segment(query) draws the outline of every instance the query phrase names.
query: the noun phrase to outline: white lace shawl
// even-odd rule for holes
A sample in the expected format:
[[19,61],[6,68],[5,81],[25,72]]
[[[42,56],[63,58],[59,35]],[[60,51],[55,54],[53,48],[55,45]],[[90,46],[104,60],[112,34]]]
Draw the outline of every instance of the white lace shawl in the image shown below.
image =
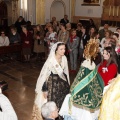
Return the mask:
[[91,65],[91,60],[90,59],[86,59],[86,61],[85,59],[81,65],[82,66],[87,68],[91,70],[95,69],[96,66],[94,62],[93,61]]

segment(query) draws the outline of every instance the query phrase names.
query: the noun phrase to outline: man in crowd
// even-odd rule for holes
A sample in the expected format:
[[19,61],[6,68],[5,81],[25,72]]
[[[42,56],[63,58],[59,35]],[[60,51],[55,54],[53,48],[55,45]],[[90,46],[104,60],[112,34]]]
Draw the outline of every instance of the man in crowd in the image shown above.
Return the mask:
[[69,24],[68,15],[64,15],[64,18],[60,20],[60,23],[62,23],[66,25],[68,22]]
[[102,28],[99,32],[99,36],[101,37],[99,37],[101,42],[102,38],[106,37],[105,36],[105,32],[108,30],[109,26],[107,23],[105,23],[103,29]]

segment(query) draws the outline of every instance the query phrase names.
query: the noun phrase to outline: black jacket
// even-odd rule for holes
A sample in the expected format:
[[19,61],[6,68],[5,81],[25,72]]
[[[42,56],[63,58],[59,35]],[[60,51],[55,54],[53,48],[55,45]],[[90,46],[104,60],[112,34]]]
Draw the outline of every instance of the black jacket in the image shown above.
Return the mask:
[[55,119],[47,118],[45,119],[43,120],[53,120]]
[[90,35],[86,34],[85,33],[82,37],[81,35],[80,44],[82,39],[83,43],[83,47],[85,47],[87,43],[87,41],[91,40],[90,39]]
[[62,23],[66,25],[68,22],[69,24],[69,20],[65,20],[64,18],[60,20],[60,23]]

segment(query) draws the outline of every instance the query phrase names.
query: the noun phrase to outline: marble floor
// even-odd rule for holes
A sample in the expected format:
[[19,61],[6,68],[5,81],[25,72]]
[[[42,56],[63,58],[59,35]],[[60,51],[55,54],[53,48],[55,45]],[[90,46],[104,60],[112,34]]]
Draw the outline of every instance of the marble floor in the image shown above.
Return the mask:
[[[9,87],[10,88],[3,93],[8,97],[12,104],[15,110],[19,120],[30,120],[31,118],[32,109],[34,101],[35,95],[35,88],[37,79],[39,75],[41,69],[44,63],[42,62],[36,62],[35,60],[31,60],[31,62],[29,63],[21,63],[23,62],[12,60],[14,61],[7,61],[3,63],[0,63],[0,80],[6,80],[4,81],[8,82]],[[70,74],[71,82],[72,82],[75,76],[75,74]]]

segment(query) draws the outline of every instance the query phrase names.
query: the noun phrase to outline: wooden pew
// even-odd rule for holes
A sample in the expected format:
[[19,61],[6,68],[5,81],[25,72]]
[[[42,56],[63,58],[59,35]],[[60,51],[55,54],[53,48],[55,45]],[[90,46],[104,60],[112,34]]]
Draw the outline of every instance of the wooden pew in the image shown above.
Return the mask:
[[20,56],[20,60],[22,60],[22,45],[17,43],[15,44],[14,44],[7,46],[1,46],[0,49],[0,56],[3,55],[8,55],[12,53],[18,53]]

